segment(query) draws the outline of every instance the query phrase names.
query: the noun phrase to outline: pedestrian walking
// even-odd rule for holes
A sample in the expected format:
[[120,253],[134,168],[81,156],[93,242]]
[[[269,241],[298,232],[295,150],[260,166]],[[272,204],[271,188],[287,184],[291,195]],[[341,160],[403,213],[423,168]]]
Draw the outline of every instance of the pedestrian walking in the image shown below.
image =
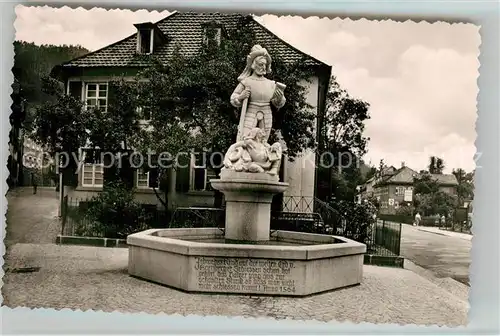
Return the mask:
[[419,212],[417,212],[415,216],[414,222],[414,226],[419,226],[419,224],[421,220],[421,216]]
[[444,214],[441,216],[441,226],[444,227],[445,227],[446,223],[446,218]]
[[32,172],[31,175],[31,180],[33,188],[33,194],[35,194],[37,193],[38,179],[37,174],[34,172]]

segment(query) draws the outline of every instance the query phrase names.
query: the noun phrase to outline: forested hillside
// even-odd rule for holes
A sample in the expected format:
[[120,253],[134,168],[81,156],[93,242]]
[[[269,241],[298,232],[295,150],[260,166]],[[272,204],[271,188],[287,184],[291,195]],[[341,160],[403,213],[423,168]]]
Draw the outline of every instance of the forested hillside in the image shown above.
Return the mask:
[[7,180],[10,187],[18,185],[23,185],[23,170],[21,162],[23,148],[22,135],[26,131],[30,131],[32,126],[33,114],[34,108],[41,104],[49,98],[42,91],[42,78],[49,75],[54,66],[89,52],[88,50],[79,46],[65,46],[43,45],[39,46],[28,42],[15,41],[13,45],[15,54],[14,57],[14,65],[12,69],[14,77],[14,82],[12,86],[13,91],[11,95],[12,100],[10,120],[11,128],[9,135],[9,142],[11,150],[7,163],[10,174]]
[[65,45],[61,46],[49,45],[36,45],[33,43],[18,41],[14,41],[14,51],[15,51],[13,72],[15,79],[20,84],[21,94],[28,106],[35,106],[43,102],[46,98],[42,92],[41,87],[41,78],[48,75],[54,66],[89,52],[87,49],[79,46],[71,46]]

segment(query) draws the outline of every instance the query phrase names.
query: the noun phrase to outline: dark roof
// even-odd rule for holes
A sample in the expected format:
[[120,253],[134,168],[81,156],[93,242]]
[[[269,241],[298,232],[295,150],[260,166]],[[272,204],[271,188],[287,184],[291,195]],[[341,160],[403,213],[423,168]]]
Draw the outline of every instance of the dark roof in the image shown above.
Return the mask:
[[[376,185],[395,184],[409,184],[413,183],[413,177],[419,177],[423,174],[418,173],[410,168],[405,166],[398,169],[392,173],[381,177],[375,183]],[[455,186],[459,184],[454,174],[431,174],[431,178],[437,182],[441,186]],[[405,174],[401,173],[405,172]]]
[[[175,12],[155,24],[167,39],[167,43],[161,46],[154,54],[159,60],[165,62],[171,57],[176,45],[179,45],[181,51],[186,57],[193,56],[198,50],[202,43],[203,25],[208,22],[215,21],[223,25],[226,31],[235,30],[238,20],[244,16],[240,14]],[[131,34],[131,36],[98,50],[79,57],[62,64],[62,68],[75,67],[81,68],[94,67],[142,67],[150,65],[149,58],[139,57],[136,53],[137,33]],[[286,62],[292,63],[306,57],[306,64],[314,66],[330,66],[304,53],[281,39],[258,22],[253,18],[248,22],[256,37],[256,41]]]
[[432,178],[440,185],[449,185],[454,186],[458,185],[458,181],[455,175],[451,174],[431,174]]

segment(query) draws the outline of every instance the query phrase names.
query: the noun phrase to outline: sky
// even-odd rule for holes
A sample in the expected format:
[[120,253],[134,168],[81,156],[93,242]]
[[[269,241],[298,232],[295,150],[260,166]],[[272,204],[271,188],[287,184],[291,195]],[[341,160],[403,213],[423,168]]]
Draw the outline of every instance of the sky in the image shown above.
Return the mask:
[[[475,125],[477,114],[476,106],[480,40],[479,27],[471,24],[428,23],[339,19],[311,17],[263,15],[256,19],[283,39],[306,53],[332,66],[333,72],[341,86],[347,90],[351,96],[362,99],[370,104],[370,119],[366,122],[365,135],[370,138],[365,161],[377,166],[382,158],[385,163],[399,168],[402,163],[415,170],[425,169],[431,155],[439,156],[444,160],[447,172],[459,167],[471,172],[476,167],[475,162],[479,158],[474,143],[476,138]],[[52,45],[78,44],[90,50],[95,50],[117,41],[135,32],[134,23],[149,21],[155,22],[167,16],[169,12],[119,10],[71,8],[29,7],[18,5],[16,9],[16,40]]]

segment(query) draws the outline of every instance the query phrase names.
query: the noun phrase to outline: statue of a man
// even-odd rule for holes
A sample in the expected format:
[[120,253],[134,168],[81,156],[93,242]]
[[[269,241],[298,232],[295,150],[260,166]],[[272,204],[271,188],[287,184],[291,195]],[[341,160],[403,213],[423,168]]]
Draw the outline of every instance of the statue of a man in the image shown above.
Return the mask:
[[[266,78],[265,75],[271,72],[271,66],[272,60],[267,50],[259,45],[255,45],[247,57],[247,63],[245,69],[238,78],[239,83],[231,96],[231,104],[235,107],[241,107],[246,98],[248,103],[244,116],[243,129],[239,130],[244,138],[253,128],[258,127],[264,129],[264,142],[267,143],[271,132],[273,118],[270,104],[272,103],[277,109],[282,108],[286,101],[284,94],[285,85]],[[277,137],[282,140],[281,132],[278,132]]]

